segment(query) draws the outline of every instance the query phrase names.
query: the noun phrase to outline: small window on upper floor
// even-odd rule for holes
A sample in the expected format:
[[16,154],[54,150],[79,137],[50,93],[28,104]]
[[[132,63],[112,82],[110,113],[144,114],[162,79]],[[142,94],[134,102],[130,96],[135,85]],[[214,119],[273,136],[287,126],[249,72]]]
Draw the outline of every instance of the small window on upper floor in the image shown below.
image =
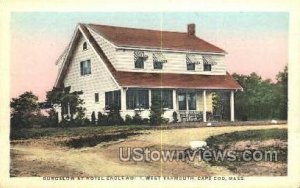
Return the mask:
[[135,68],[142,69],[144,68],[144,64],[146,60],[148,57],[149,56],[145,55],[143,51],[134,51],[134,64]]
[[193,63],[189,63],[191,64],[187,64],[187,70],[193,70],[194,72],[195,68],[195,64]]
[[186,56],[186,60],[187,70],[191,71],[195,71],[196,67],[196,65],[200,64],[199,56],[198,56],[194,54],[187,54]]
[[203,70],[206,71],[211,71],[212,65],[210,64],[204,64]]
[[91,64],[90,60],[84,60],[86,61],[81,61],[80,64],[80,70],[81,76],[86,75],[92,74],[91,73]]
[[87,43],[85,41],[83,44],[83,50],[87,50]]
[[217,64],[217,63],[213,57],[208,55],[204,55],[206,56],[203,56],[203,71],[212,71],[212,66]]
[[163,69],[163,64],[166,63],[167,63],[167,59],[165,57],[162,53],[154,53],[153,56],[153,68],[156,69]]

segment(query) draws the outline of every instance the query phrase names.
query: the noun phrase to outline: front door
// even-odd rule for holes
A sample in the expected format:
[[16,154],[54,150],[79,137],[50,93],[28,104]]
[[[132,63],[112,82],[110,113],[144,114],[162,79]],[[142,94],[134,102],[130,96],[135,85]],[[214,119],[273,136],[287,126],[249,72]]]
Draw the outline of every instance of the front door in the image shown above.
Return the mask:
[[192,91],[194,92],[182,92],[178,94],[178,100],[179,110],[188,110],[186,111],[192,110],[196,110],[196,92]]

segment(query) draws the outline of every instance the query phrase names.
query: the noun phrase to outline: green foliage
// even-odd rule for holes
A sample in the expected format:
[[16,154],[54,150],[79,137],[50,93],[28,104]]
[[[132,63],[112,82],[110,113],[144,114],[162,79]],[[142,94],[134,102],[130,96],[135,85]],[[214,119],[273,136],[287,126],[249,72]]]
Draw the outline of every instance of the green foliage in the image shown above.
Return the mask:
[[127,125],[131,125],[133,122],[133,118],[129,115],[127,114],[125,117],[125,124]]
[[108,125],[107,120],[107,116],[106,115],[101,113],[102,112],[98,112],[97,119],[97,125],[101,126]]
[[150,120],[149,120],[151,125],[160,125],[163,121],[163,120],[162,116],[164,112],[162,104],[161,97],[160,97],[156,95],[154,95],[152,99],[151,109],[150,114]]
[[91,115],[91,121],[92,125],[96,125],[96,118],[94,110]]
[[226,133],[219,135],[209,137],[206,141],[210,146],[222,144],[233,144],[240,141],[248,141],[246,140],[255,141],[262,141],[272,139],[277,139],[287,141],[287,129],[282,129],[274,128],[276,129],[257,130],[237,131],[230,133]]
[[243,91],[238,91],[235,96],[235,114],[237,119],[244,120],[274,119],[287,119],[287,66],[284,71],[285,72],[280,72],[277,76],[277,83],[272,83],[270,79],[264,80],[259,76],[255,72],[247,76],[243,75],[233,74],[233,76],[240,84],[243,88]]
[[212,119],[213,117],[213,115],[218,115],[219,119],[215,119],[218,120],[229,120],[230,114],[230,104],[229,97],[230,93],[227,91],[216,91],[212,93],[212,100],[213,110],[213,114],[209,114],[207,111],[207,119]]
[[11,102],[10,101],[11,113],[11,125],[12,129],[16,128],[25,127],[32,127],[35,122],[36,124],[36,119],[39,114],[38,99],[37,95],[36,97],[32,92],[26,92],[22,94],[17,98],[13,98]]
[[173,123],[177,123],[178,121],[178,115],[176,111],[174,111],[172,115],[173,119]]
[[58,113],[56,112],[52,109],[51,109],[47,111],[48,115],[49,116],[45,116],[40,114],[38,116],[38,120],[37,120],[39,125],[42,127],[57,127],[59,123],[58,120]]
[[120,114],[120,111],[118,106],[113,106],[110,110],[107,117],[107,121],[108,125],[120,125],[124,124],[124,121]]
[[[85,110],[87,110],[81,106],[84,104],[84,100],[79,97],[84,93],[81,91],[76,91],[70,92],[71,87],[55,88],[55,87],[50,91],[48,91],[46,95],[47,99],[46,101],[51,104],[55,104],[61,106],[61,114],[62,120],[61,124],[64,126],[81,126],[88,122],[89,120],[85,118]],[[65,121],[70,121],[70,123],[69,123]]]
[[132,119],[132,124],[139,125],[141,125],[143,123],[143,119],[142,118],[138,112],[136,112]]

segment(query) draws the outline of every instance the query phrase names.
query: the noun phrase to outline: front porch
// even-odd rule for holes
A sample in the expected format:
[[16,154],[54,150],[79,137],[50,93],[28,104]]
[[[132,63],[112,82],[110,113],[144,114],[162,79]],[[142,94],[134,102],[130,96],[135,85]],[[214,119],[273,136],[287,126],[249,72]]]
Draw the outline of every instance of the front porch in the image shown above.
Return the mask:
[[120,109],[121,114],[124,118],[127,115],[133,116],[138,113],[144,118],[149,118],[151,105],[154,95],[160,95],[163,107],[165,112],[163,116],[171,121],[173,120],[173,112],[175,111],[180,122],[188,121],[195,122],[219,121],[224,120],[222,114],[214,111],[213,106],[213,93],[220,92],[225,92],[228,97],[227,103],[229,103],[228,116],[227,120],[234,121],[234,90],[200,89],[159,89],[153,88],[149,89],[139,88],[122,88],[119,95]]

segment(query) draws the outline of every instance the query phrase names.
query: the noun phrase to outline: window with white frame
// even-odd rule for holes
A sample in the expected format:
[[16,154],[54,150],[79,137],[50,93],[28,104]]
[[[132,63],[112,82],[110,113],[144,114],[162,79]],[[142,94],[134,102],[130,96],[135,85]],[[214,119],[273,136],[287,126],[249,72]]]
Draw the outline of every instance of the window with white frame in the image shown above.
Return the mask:
[[173,109],[173,99],[172,90],[168,89],[155,89],[151,90],[151,101],[155,101],[153,100],[158,99],[161,101],[162,108]]
[[121,107],[121,94],[120,90],[115,91],[105,92],[105,109],[107,110],[115,108],[120,109]]
[[167,63],[167,59],[165,57],[162,53],[153,53],[153,68],[156,69],[163,69],[163,64],[166,63]]
[[145,55],[143,51],[134,51],[134,67],[138,69],[144,69],[144,64],[146,60],[148,57],[149,56]]
[[126,103],[127,109],[149,109],[149,91],[145,89],[128,89],[126,93]]
[[187,70],[191,71],[195,71],[196,67],[196,65],[201,63],[201,60],[200,60],[198,55],[192,54],[186,54],[186,60]]
[[84,60],[86,61],[81,61],[80,64],[80,72],[81,76],[87,75],[91,74],[91,61],[89,60]]

